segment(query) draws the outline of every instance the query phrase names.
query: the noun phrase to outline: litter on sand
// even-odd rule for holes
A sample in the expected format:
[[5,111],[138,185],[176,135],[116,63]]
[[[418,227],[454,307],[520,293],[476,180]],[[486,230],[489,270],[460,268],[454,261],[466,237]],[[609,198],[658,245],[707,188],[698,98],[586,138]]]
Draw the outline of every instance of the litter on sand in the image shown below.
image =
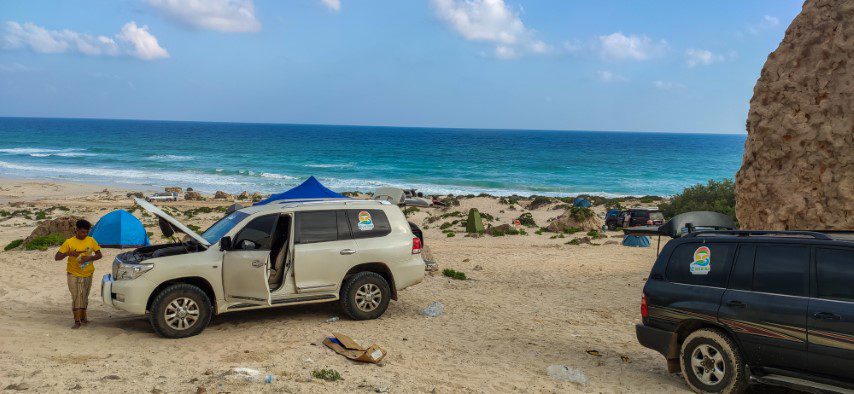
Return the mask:
[[584,385],[587,383],[587,376],[580,370],[562,365],[550,365],[547,370],[548,375],[555,380],[567,381]]
[[367,348],[361,346],[348,336],[340,333],[333,333],[331,337],[326,337],[322,343],[337,353],[349,359],[361,362],[378,363],[386,356],[387,352],[378,345],[373,344]]

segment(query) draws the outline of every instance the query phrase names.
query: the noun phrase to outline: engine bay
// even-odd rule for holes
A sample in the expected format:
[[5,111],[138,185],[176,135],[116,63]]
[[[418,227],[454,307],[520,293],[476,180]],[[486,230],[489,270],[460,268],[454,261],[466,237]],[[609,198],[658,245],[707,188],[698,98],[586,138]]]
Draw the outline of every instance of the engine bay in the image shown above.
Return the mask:
[[117,255],[118,259],[127,264],[138,264],[149,259],[197,252],[205,250],[204,247],[194,242],[184,242],[182,243],[173,243],[158,245],[147,246]]

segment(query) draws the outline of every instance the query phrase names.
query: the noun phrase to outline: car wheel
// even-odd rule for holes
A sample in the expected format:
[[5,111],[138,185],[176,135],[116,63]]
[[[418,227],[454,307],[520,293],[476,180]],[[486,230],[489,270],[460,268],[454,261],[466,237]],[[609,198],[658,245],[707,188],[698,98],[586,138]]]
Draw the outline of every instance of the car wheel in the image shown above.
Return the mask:
[[343,311],[346,315],[355,320],[365,320],[377,318],[383,314],[388,306],[391,294],[388,282],[379,274],[372,272],[360,272],[348,278],[342,287],[340,295],[340,304]]
[[199,287],[189,284],[175,284],[164,289],[156,296],[151,305],[149,319],[152,326],[156,333],[163,337],[170,338],[182,338],[197,335],[207,327],[212,315],[212,306],[208,296]]
[[737,347],[730,337],[722,331],[715,329],[701,329],[691,333],[682,344],[680,358],[682,373],[687,383],[693,391],[700,393],[725,393],[729,394],[742,393],[748,388],[748,378],[742,357]]
[[607,225],[607,229],[610,231],[614,231],[616,229],[616,225],[612,223],[610,223]]

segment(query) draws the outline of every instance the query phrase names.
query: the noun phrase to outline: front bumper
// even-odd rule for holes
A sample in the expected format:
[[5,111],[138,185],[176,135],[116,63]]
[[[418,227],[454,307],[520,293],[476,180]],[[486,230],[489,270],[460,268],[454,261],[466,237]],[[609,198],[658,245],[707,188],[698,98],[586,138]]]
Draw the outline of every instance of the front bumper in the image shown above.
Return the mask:
[[156,286],[150,282],[141,277],[131,280],[124,280],[116,281],[110,274],[106,274],[102,279],[101,284],[101,296],[104,303],[115,308],[139,315],[143,315],[146,313],[148,298]]
[[636,335],[639,343],[645,347],[652,349],[662,354],[665,358],[669,359],[678,358],[677,334],[674,332],[659,329],[641,324],[636,324]]

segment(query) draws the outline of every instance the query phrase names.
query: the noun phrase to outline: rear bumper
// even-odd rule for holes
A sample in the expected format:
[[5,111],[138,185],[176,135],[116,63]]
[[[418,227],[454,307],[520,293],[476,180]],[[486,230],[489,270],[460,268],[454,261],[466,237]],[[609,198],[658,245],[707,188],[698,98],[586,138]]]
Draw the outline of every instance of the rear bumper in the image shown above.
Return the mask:
[[645,347],[652,349],[660,353],[667,359],[678,358],[677,340],[677,336],[675,332],[668,331],[655,328],[641,324],[636,324],[636,335],[639,343]]

